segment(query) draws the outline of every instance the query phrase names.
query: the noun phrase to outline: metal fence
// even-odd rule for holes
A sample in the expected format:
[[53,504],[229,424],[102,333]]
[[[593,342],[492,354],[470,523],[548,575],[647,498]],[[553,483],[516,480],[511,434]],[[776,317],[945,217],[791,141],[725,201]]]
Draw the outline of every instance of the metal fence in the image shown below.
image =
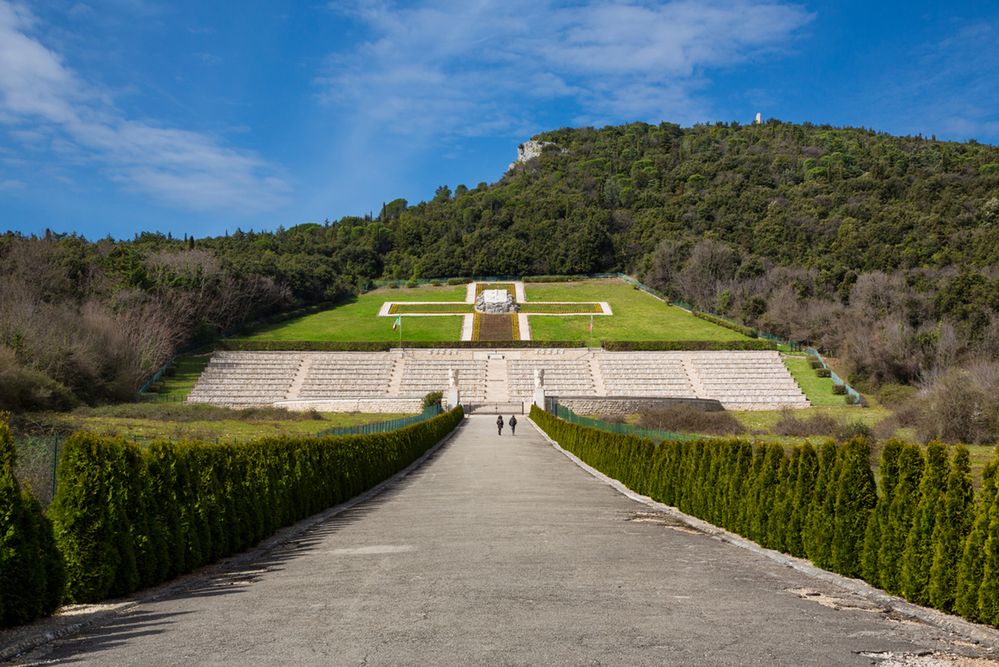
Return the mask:
[[64,437],[56,435],[49,436],[24,436],[15,438],[16,461],[15,474],[22,486],[28,489],[43,507],[47,507],[55,495],[58,463],[63,447]]
[[568,408],[553,400],[547,405],[548,412],[567,422],[600,430],[625,435],[629,435],[659,441],[672,441],[695,440],[703,439],[705,437],[655,429],[645,428],[625,423],[608,422],[603,420],[578,415]]
[[381,433],[397,430],[432,418],[441,414],[443,408],[438,404],[434,404],[425,408],[421,414],[402,418],[366,424],[331,428],[320,432],[319,435],[326,436],[353,435]]

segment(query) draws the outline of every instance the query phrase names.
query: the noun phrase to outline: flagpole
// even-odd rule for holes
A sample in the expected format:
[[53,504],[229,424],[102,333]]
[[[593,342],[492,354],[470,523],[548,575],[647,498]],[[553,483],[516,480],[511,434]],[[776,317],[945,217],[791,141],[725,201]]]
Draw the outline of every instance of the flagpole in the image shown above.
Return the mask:
[[398,319],[399,323],[399,343],[400,347],[403,351],[404,353],[404,349],[402,343],[402,333],[403,327],[402,323],[403,321],[401,315],[400,315]]

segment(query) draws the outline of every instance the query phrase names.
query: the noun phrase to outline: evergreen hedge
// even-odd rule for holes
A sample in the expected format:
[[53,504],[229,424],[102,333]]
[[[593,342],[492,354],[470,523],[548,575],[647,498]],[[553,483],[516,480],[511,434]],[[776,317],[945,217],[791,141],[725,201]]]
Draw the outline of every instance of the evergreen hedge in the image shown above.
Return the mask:
[[827,442],[817,450],[807,442],[786,452],[780,445],[751,443],[740,439],[669,442],[660,443],[571,424],[534,407],[530,418],[562,447],[595,468],[639,492],[771,548],[808,559],[823,568],[866,581],[916,603],[961,615],[971,620],[999,626],[999,456],[985,467],[982,487],[976,497],[972,485],[968,449],[931,443],[924,454],[918,446],[893,440],[883,445],[880,463],[880,495],[871,467],[869,443],[861,437],[839,444]]
[[692,314],[696,317],[712,323],[719,326],[735,331],[750,338],[758,338],[759,334],[757,330],[751,327],[734,322],[725,318],[701,311],[693,310]]
[[56,548],[51,524],[34,498],[21,488],[14,475],[15,451],[12,435],[5,416],[0,415],[0,628],[25,623],[52,612],[60,604],[64,583],[64,574],[61,556]]
[[66,442],[59,470],[58,490],[50,510],[55,526],[55,540],[66,561],[66,602],[87,602],[124,595],[250,547],[279,528],[355,496],[405,468],[453,429],[464,416],[460,407],[434,418],[393,432],[358,436],[269,438],[245,444],[213,444],[197,442],[158,442],[143,448],[122,439],[85,433],[74,434]]

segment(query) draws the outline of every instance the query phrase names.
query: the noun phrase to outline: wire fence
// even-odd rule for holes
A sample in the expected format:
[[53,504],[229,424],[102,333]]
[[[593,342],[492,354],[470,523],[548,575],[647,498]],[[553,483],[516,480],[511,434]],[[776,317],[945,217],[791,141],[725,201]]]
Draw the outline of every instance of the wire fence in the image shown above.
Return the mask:
[[657,441],[678,441],[703,439],[703,436],[699,436],[656,429],[645,428],[625,423],[610,422],[590,417],[580,416],[567,407],[558,403],[554,400],[550,400],[547,408],[548,412],[569,423],[589,427],[608,432],[645,438]]
[[425,408],[421,414],[402,418],[352,426],[337,427],[321,431],[318,435],[327,436],[354,435],[382,433],[397,430],[438,416],[442,411],[440,404],[434,404]]
[[55,495],[57,480],[57,470],[64,440],[64,436],[51,435],[47,436],[20,436],[15,438],[16,461],[15,474],[23,488],[27,488],[43,507],[47,507]]

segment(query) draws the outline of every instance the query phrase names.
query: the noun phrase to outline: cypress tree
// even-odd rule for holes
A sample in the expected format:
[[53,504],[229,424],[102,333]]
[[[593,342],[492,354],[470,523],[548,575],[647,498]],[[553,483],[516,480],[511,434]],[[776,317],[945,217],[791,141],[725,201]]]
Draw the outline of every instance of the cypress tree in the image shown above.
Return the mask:
[[878,554],[880,548],[881,532],[887,521],[888,513],[898,478],[899,456],[905,445],[900,440],[889,440],[883,446],[879,464],[880,492],[875,511],[870,517],[865,531],[864,546],[861,563],[861,575],[867,582],[880,587],[880,574]]
[[977,613],[977,620],[994,625],[999,624],[999,498],[993,498],[993,502],[989,506],[984,513],[984,538],[981,542],[980,568],[981,576],[978,590]]
[[954,607],[956,613],[972,620],[979,620],[978,608],[979,590],[982,582],[986,536],[992,509],[996,499],[996,480],[997,464],[995,460],[987,464],[983,472],[982,484],[971,530],[965,542],[958,570],[957,585]]
[[781,445],[771,444],[760,448],[762,452],[762,460],[756,474],[751,502],[750,531],[748,537],[764,546],[772,548],[772,544],[767,541],[768,526],[771,515],[775,510],[775,495],[779,482],[780,465],[784,457]]
[[794,498],[801,451],[797,447],[792,450],[790,459],[782,455],[778,478],[779,484],[775,497],[776,511],[771,515],[767,529],[767,539],[774,549],[789,552],[788,543],[788,536],[792,520]]
[[786,547],[790,554],[800,557],[805,556],[802,534],[806,523],[818,472],[818,456],[814,448],[810,443],[806,443],[796,448],[799,452],[797,471],[793,496],[790,521],[787,528]]
[[947,487],[943,510],[935,527],[933,537],[933,559],[930,571],[929,601],[932,606],[948,612],[953,609],[957,588],[957,573],[963,545],[971,526],[974,495],[970,470],[970,456],[966,447],[958,446],[955,450]]
[[810,505],[806,528],[803,537],[807,557],[819,567],[828,568],[830,564],[831,546],[833,531],[835,505],[838,453],[838,448],[834,442],[826,441],[819,450],[819,470],[814,494]]
[[912,528],[908,534],[902,560],[901,577],[901,591],[906,598],[918,604],[925,604],[928,600],[928,588],[933,555],[933,535],[939,514],[943,507],[950,470],[946,449],[942,444],[935,442],[927,446],[926,462],[919,489],[919,501],[916,508]]
[[876,486],[870,463],[870,447],[865,438],[853,438],[842,447],[842,462],[836,492],[834,526],[834,533],[830,557],[831,567],[845,576],[855,577],[860,574],[861,556],[867,524],[877,503]]
[[901,563],[909,533],[912,528],[915,512],[919,499],[919,488],[924,466],[924,459],[918,447],[914,445],[906,445],[902,450],[899,457],[898,479],[893,490],[892,498],[885,523],[882,527],[878,557],[881,587],[892,593],[901,593]]

